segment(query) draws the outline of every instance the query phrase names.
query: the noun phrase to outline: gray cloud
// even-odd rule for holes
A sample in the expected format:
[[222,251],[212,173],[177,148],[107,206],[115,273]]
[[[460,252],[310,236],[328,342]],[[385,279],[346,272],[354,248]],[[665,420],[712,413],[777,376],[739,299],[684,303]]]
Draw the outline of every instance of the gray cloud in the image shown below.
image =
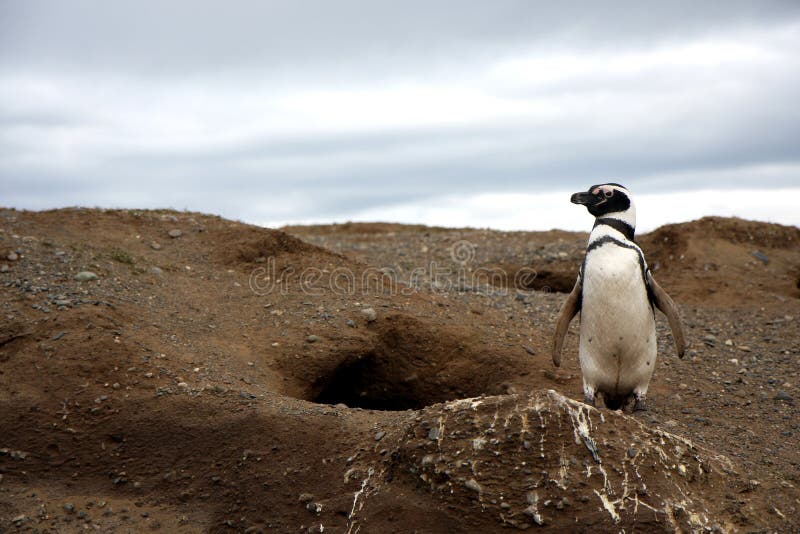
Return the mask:
[[[495,2],[194,2],[8,1],[0,4],[0,183],[5,204],[36,208],[78,204],[131,207],[167,206],[202,210],[253,221],[345,219],[368,209],[421,202],[448,195],[579,189],[605,178],[613,178],[645,192],[722,188],[777,188],[798,186],[800,117],[794,101],[800,92],[800,70],[794,52],[800,44],[800,4],[789,2],[666,3],[621,2],[611,6],[590,2],[549,4],[507,0]],[[771,168],[753,184],[747,169]]]

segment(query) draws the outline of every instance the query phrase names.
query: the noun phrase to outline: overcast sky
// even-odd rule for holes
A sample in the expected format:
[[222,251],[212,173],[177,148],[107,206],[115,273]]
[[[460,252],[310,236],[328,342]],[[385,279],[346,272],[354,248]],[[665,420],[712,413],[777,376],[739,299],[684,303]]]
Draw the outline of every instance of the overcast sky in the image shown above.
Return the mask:
[[521,229],[588,228],[591,221],[585,210],[568,203],[570,193],[604,181],[622,182],[635,193],[640,229],[716,213],[800,225],[800,2],[652,2],[414,1],[120,1],[0,0],[0,205],[36,209],[75,205],[113,207],[169,207],[202,211],[259,224],[376,220]]

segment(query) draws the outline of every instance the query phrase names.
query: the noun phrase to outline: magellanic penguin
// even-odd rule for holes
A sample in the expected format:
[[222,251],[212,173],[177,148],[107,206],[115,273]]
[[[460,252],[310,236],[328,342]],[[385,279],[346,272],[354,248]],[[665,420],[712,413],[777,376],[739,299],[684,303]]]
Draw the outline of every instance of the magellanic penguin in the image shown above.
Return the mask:
[[677,308],[671,298],[656,282],[647,266],[642,250],[634,241],[636,219],[635,208],[628,190],[615,182],[591,186],[587,192],[574,193],[571,203],[585,205],[590,213],[596,217],[576,283],[561,309],[556,325],[553,349],[553,363],[560,367],[562,346],[570,321],[580,311],[579,361],[582,373],[585,403],[594,406],[596,395],[601,392],[607,409],[625,408],[632,397],[636,399],[632,410],[644,410],[646,393],[656,363],[657,345],[655,325],[655,308],[661,310],[668,319],[679,357],[683,357],[686,347]]

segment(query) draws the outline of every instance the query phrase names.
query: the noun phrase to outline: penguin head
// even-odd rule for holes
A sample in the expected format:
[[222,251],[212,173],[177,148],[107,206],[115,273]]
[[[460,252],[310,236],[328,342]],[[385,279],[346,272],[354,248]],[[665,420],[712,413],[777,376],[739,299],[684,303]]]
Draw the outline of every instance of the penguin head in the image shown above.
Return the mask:
[[571,202],[575,204],[580,204],[586,206],[590,214],[596,217],[602,217],[611,214],[620,214],[629,211],[632,207],[632,203],[629,191],[622,185],[615,183],[606,183],[593,185],[585,192],[580,192],[576,193],[571,196]]

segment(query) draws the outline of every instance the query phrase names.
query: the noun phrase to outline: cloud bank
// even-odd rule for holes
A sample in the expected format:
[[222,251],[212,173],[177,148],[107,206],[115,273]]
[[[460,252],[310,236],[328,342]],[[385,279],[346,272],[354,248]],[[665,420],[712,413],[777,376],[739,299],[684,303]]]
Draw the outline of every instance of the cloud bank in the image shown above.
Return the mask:
[[727,2],[704,7],[688,3],[560,3],[558,8],[529,2],[195,2],[7,1],[0,7],[0,204],[35,209],[69,205],[188,208],[263,224],[370,219],[510,228],[574,227],[580,219],[558,195],[609,179],[627,184],[643,207],[653,198],[653,226],[702,214],[732,214],[799,225],[793,211],[784,209],[786,191],[800,188],[800,114],[794,101],[800,92],[800,6],[793,2]]

